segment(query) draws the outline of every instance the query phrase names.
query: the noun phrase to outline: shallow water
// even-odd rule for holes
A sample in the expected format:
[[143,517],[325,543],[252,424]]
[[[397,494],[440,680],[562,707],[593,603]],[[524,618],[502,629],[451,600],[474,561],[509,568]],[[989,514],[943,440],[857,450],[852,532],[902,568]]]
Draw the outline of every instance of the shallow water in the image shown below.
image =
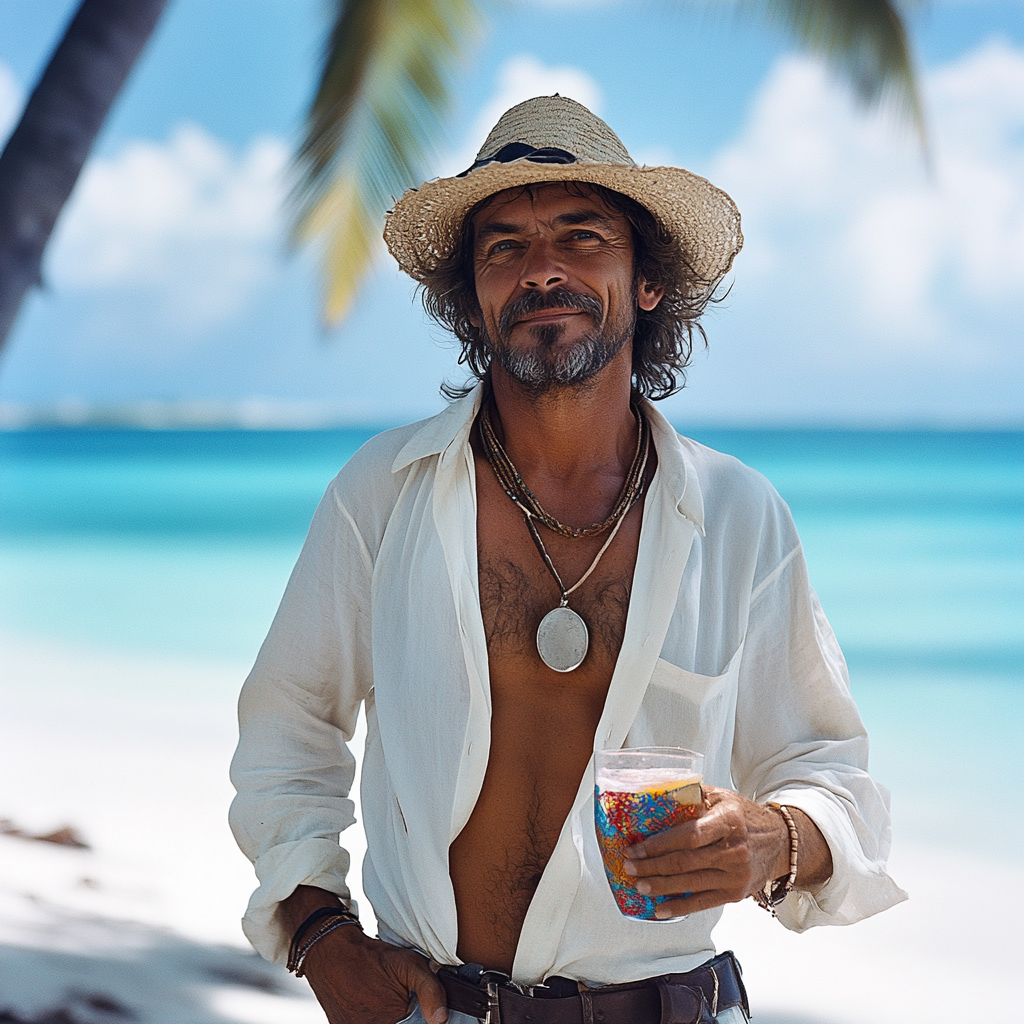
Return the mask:
[[[973,846],[1013,857],[1022,850],[1024,774],[1019,753],[1024,737],[1024,433],[1020,432],[696,430],[695,439],[739,457],[768,476],[790,504],[805,544],[811,576],[851,665],[852,685],[873,738],[873,771],[893,789],[897,833],[940,845]],[[227,663],[245,670],[264,636],[317,502],[331,476],[374,431],[146,431],[86,429],[0,432],[0,634],[37,643]]]

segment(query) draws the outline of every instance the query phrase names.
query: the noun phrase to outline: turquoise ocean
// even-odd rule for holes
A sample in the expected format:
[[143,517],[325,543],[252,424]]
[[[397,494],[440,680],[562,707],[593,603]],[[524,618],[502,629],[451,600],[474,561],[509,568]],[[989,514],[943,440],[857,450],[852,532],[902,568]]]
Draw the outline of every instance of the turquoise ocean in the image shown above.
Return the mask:
[[[1024,431],[684,430],[699,441],[735,455],[768,476],[789,504],[801,532],[814,584],[848,658],[854,692],[872,737],[872,772],[892,790],[896,841],[962,849],[1018,862],[1024,849]],[[237,666],[239,683],[258,650],[327,481],[375,430],[261,431],[83,429],[0,431],[0,638],[31,644]],[[179,696],[183,702],[200,696],[185,674]]]

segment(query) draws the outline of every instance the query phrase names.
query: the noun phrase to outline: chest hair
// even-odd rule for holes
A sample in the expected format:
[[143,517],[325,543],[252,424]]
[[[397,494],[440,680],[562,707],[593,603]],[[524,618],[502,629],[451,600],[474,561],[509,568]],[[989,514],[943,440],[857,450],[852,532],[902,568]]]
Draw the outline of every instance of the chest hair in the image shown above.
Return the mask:
[[[559,603],[547,574],[527,571],[518,563],[502,556],[481,559],[479,571],[480,596],[489,652],[494,656],[520,656],[536,652],[536,633],[540,620]],[[583,617],[588,626],[592,650],[615,659],[622,644],[630,596],[631,580],[620,574],[613,573],[592,578],[570,597],[570,606]]]

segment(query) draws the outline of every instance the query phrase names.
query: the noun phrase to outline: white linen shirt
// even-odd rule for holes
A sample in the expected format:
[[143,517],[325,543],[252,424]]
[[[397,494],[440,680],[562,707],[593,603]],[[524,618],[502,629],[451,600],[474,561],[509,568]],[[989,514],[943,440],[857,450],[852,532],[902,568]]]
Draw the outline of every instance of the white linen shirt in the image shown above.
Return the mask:
[[[458,963],[456,909],[447,852],[472,813],[487,768],[490,734],[488,654],[478,592],[475,473],[469,436],[482,393],[479,388],[431,419],[381,434],[365,444],[333,480],[320,504],[273,624],[241,693],[239,746],[232,764],[232,829],[260,879],[242,924],[253,946],[268,959],[285,961],[289,939],[277,917],[278,904],[304,883],[347,896],[348,857],[338,837],[354,820],[349,793],[356,762],[347,748],[363,701],[368,721],[360,794],[368,847],[363,884],[386,937],[419,949],[439,963]],[[647,495],[624,637],[594,740],[595,749],[648,745],[677,745],[705,753],[705,782],[803,809],[815,821],[830,846],[835,873],[816,893],[793,892],[778,910],[781,923],[793,929],[858,921],[906,898],[884,870],[890,839],[887,793],[867,775],[867,737],[849,690],[845,661],[808,581],[800,545],[788,508],[765,479],[736,460],[682,437],[647,403],[659,463]],[[593,769],[591,761],[526,915],[513,966],[513,980],[533,985],[554,974],[602,985],[692,969],[715,954],[710,935],[722,908],[659,924],[625,918],[616,908],[604,873],[593,824]]]

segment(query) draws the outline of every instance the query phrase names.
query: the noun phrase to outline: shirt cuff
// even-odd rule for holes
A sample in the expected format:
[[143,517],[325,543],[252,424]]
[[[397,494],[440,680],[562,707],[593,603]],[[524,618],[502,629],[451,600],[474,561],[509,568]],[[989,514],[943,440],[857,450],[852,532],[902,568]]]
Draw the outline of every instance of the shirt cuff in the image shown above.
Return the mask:
[[242,921],[243,932],[256,951],[269,961],[287,964],[291,936],[280,921],[279,911],[281,902],[289,897],[299,885],[315,886],[333,893],[343,900],[350,901],[350,893],[346,881],[350,856],[335,840],[315,838],[283,843],[274,846],[256,860],[255,868],[260,884],[252,896]]
[[[812,891],[795,888],[776,908],[777,919],[789,929],[800,933],[814,926],[851,924],[887,909],[909,898],[885,870],[890,838],[888,820],[876,833],[859,817],[854,824],[843,800],[830,793],[816,788],[795,788],[770,794],[765,799],[801,810],[812,820],[824,837],[832,855],[833,873],[829,880]],[[888,794],[878,786],[880,797],[888,810]]]

